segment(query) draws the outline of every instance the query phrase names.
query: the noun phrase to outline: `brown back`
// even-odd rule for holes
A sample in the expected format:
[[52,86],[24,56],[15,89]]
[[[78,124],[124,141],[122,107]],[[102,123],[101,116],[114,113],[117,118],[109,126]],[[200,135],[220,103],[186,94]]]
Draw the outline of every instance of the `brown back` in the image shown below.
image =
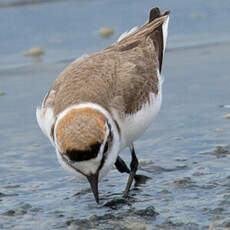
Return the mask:
[[[163,50],[162,24],[166,21],[167,16],[156,15],[156,13],[150,13],[150,21],[135,32],[129,35],[123,39],[104,50],[79,60],[73,63],[64,70],[54,83],[45,102],[45,106],[54,108],[55,116],[69,106],[74,104],[78,104],[84,102],[90,102],[98,104],[110,111],[112,107],[118,109],[121,114],[132,114],[138,111],[144,103],[148,102],[150,92],[158,94],[158,83],[157,70],[161,71]],[[164,15],[168,15],[167,11]]]

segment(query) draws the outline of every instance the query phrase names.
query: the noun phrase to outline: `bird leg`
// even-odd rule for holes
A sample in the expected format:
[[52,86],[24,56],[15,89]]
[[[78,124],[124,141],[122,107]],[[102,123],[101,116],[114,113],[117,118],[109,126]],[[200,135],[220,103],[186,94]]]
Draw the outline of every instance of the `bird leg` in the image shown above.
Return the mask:
[[123,197],[127,197],[131,186],[134,178],[135,177],[138,166],[138,160],[136,156],[133,144],[132,143],[129,147],[131,152],[132,159],[130,165],[130,170],[131,168],[129,175],[128,181],[124,192]]
[[124,172],[129,174],[130,172],[130,170],[127,166],[124,160],[119,156],[118,156],[116,161],[115,164],[115,165],[117,169],[120,173],[124,173]]
[[126,173],[130,174],[124,193],[124,197],[127,197],[129,191],[132,184],[133,178],[135,179],[135,185],[144,184],[150,177],[143,175],[137,175],[136,173],[138,166],[138,160],[135,154],[134,146],[132,145],[131,144],[130,148],[132,156],[132,160],[130,166],[131,168],[131,172],[130,170],[123,159],[119,156],[117,158],[115,165],[117,169],[120,173]]

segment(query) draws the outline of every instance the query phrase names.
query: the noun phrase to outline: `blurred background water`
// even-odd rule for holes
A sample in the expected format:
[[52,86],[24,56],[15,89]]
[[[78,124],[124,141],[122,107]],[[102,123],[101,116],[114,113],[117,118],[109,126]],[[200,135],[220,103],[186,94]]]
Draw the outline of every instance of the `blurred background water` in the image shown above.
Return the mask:
[[[165,0],[157,1],[143,0],[65,0],[61,1],[49,0],[0,0],[0,7],[0,219],[0,229],[129,229],[158,229],[195,230],[199,229],[220,230],[230,230],[230,125],[228,117],[230,117],[230,76],[229,72],[230,50],[230,0],[191,0]],[[106,47],[117,40],[120,34],[136,26],[141,26],[148,18],[148,11],[156,5],[162,10],[171,10],[167,48],[164,60],[163,71],[165,77],[162,108],[159,115],[147,131],[135,144],[137,155],[141,159],[140,172],[152,178],[147,184],[133,189],[127,201],[121,198],[127,177],[113,169],[99,186],[102,203],[97,206],[87,184],[78,183],[58,165],[54,149],[41,132],[36,122],[35,113],[36,106],[40,104],[46,92],[62,70],[74,59],[85,53],[91,53]],[[38,47],[45,53],[36,59],[23,54],[33,47]],[[98,33],[102,27],[111,27],[115,33],[105,40]],[[127,150],[122,153],[127,163],[130,158]]]
[[[116,41],[120,34],[133,27],[142,25],[147,18],[149,9],[154,6],[158,6],[163,10],[172,10],[171,15],[172,19],[170,23],[169,32],[168,49],[187,46],[200,45],[219,42],[225,42],[230,40],[229,35],[230,30],[229,21],[229,11],[230,9],[229,0],[224,0],[220,1],[216,0],[205,1],[201,0],[183,1],[179,0],[169,1],[171,0],[157,1],[148,0],[140,1],[136,0],[132,1],[128,0],[67,0],[63,1],[49,0],[0,0],[0,68],[29,64],[32,60],[23,56],[23,53],[32,47],[36,46],[40,47],[45,51],[44,62],[51,62],[74,58],[82,53],[96,51],[107,46],[112,42]],[[112,27],[115,31],[114,36],[105,41],[98,36],[98,29],[107,26]]]

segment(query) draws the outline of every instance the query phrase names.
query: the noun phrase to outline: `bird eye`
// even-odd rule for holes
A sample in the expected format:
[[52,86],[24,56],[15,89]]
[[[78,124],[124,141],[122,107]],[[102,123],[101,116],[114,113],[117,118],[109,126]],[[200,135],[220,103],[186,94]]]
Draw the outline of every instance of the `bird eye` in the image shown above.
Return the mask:
[[108,141],[107,141],[104,147],[103,155],[104,154],[107,152],[108,148]]

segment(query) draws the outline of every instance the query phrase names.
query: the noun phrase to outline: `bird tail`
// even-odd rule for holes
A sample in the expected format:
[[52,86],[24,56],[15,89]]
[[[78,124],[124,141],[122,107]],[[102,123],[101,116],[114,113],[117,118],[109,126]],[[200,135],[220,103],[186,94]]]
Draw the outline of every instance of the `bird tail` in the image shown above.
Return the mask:
[[118,41],[120,50],[125,50],[134,47],[143,39],[147,37],[150,37],[152,41],[156,51],[159,63],[159,67],[160,73],[162,67],[163,57],[165,50],[167,38],[168,30],[168,24],[170,11],[166,11],[165,13],[161,14],[159,8],[154,8],[150,11],[148,23],[147,21],[143,26],[128,33],[124,36],[122,34]]
[[[161,14],[159,8],[152,8],[149,15],[149,22],[148,22],[150,25],[155,24],[156,26],[154,30],[150,35],[151,39],[152,39],[158,55],[159,67],[160,73],[161,71],[162,66],[164,51],[165,53],[166,44],[168,32],[168,27],[169,17],[170,11],[167,11],[163,14]],[[160,23],[159,25],[157,24]]]

